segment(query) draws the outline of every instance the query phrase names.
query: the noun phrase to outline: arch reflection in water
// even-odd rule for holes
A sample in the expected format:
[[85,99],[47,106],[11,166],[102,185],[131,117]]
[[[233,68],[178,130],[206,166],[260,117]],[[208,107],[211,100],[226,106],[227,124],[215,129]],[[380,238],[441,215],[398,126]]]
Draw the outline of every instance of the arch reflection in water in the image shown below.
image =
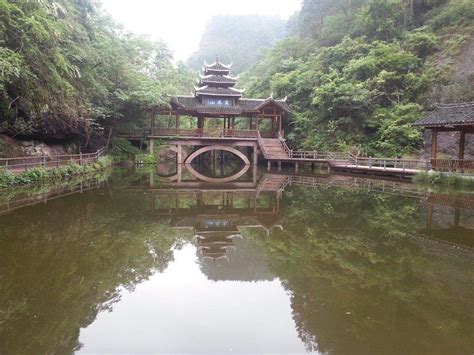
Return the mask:
[[231,182],[236,180],[240,178],[249,170],[250,166],[251,165],[244,165],[241,170],[237,172],[230,176],[224,177],[213,177],[207,176],[199,172],[195,169],[193,167],[191,164],[186,164],[186,167],[189,172],[198,179],[202,181],[213,183],[222,183]]

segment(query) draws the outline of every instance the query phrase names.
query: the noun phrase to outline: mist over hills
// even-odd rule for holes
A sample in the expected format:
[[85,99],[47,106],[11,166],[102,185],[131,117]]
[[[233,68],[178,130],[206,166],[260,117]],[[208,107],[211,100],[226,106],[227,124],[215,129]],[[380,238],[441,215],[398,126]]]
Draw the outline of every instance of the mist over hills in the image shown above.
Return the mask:
[[214,61],[217,57],[225,63],[233,62],[232,73],[237,74],[250,68],[262,54],[263,49],[273,46],[276,42],[284,37],[286,32],[286,22],[278,17],[271,17],[254,15],[236,16],[223,15],[214,17],[210,20],[202,37],[200,43],[198,50],[188,59],[187,64],[193,69],[197,70],[201,69],[204,60],[209,63]]

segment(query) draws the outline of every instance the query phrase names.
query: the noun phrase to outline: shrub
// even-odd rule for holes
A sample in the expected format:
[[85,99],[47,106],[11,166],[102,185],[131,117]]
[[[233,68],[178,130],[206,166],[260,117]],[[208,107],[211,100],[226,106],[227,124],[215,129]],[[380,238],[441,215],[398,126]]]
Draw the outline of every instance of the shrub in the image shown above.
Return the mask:
[[119,161],[131,159],[137,155],[141,153],[141,151],[137,148],[132,145],[128,140],[122,138],[118,138],[113,141],[112,151],[111,149],[111,154],[115,160]]
[[36,183],[44,181],[57,181],[66,180],[74,176],[91,173],[102,169],[111,165],[112,159],[107,156],[99,158],[98,162],[81,166],[77,164],[72,164],[52,169],[37,168],[18,174],[14,174],[4,170],[0,171],[0,188],[4,188],[16,185],[23,185]]
[[438,38],[435,34],[428,32],[425,27],[423,27],[408,33],[406,37],[405,43],[409,50],[415,53],[420,58],[424,59],[436,51],[439,47],[440,43]]
[[137,164],[152,165],[156,165],[158,161],[157,157],[155,156],[156,155],[143,153],[136,156],[136,162]]
[[431,18],[428,22],[435,30],[439,30],[450,26],[469,25],[473,24],[474,18],[474,8],[472,0],[462,0],[458,2],[452,2],[440,8],[436,8],[431,14]]

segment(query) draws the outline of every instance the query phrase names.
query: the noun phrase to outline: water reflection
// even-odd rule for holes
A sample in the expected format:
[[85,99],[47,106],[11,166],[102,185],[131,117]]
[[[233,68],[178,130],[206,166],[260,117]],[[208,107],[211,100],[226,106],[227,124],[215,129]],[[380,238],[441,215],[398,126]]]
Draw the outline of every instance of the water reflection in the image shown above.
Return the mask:
[[[159,178],[155,172],[139,174],[114,174],[108,183],[91,190],[19,209],[0,217],[0,353],[68,353],[81,349],[85,352],[234,351],[250,352],[281,351],[293,352],[312,351],[335,353],[472,353],[474,346],[474,284],[474,196],[467,192],[432,192],[399,182],[342,177],[260,174],[250,171],[235,181],[219,184],[200,181],[185,171],[179,181]],[[20,208],[24,193],[16,203],[13,195],[3,196],[3,200]]]

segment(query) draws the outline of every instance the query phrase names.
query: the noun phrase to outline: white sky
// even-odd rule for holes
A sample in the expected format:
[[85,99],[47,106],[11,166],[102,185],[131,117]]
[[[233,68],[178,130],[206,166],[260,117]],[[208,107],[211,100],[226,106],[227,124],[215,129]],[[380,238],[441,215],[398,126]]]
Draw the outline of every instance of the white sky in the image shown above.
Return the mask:
[[278,16],[286,20],[301,7],[301,0],[170,0],[102,0],[103,8],[118,22],[124,25],[127,30],[136,33],[149,35],[151,39],[160,39],[166,42],[174,54],[176,60],[186,60],[198,47],[201,36],[209,19],[216,15],[245,15],[254,14],[272,16]]

